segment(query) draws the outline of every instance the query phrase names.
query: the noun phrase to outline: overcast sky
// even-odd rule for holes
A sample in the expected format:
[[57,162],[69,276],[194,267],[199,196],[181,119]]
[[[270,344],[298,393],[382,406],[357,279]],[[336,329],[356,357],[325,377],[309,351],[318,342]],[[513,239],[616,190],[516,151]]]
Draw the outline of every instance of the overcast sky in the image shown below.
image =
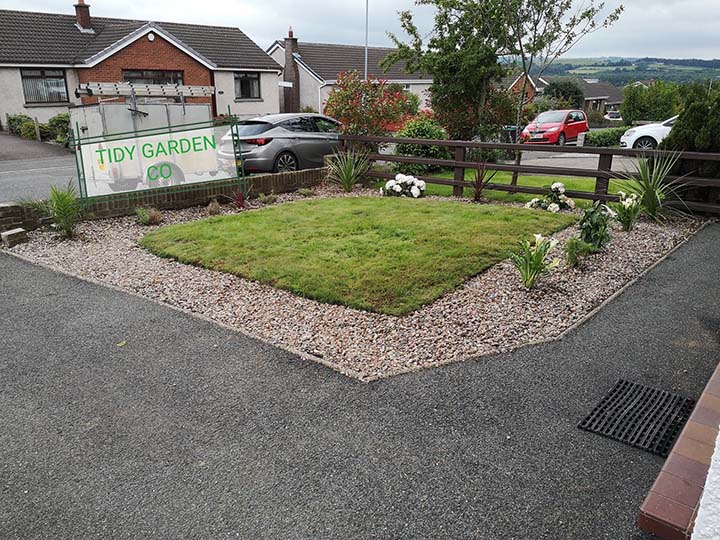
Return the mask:
[[[152,0],[148,1],[108,0],[86,0],[92,5],[91,14],[99,16],[231,26],[237,26],[263,47],[286,35],[288,26],[292,25],[298,38],[307,41],[364,44],[365,0],[214,0],[210,1],[186,0]],[[611,28],[587,37],[569,56],[579,57],[596,56],[659,57],[682,58],[720,58],[720,40],[717,35],[720,24],[720,0],[624,0],[625,11],[620,22]],[[416,13],[421,30],[428,31],[432,28],[432,9],[416,7],[413,0],[369,0],[371,19],[370,45],[389,45],[386,31],[399,32],[397,11],[411,9]],[[0,0],[0,8],[8,9],[74,13],[74,0]],[[605,0],[609,7],[617,4],[612,0]]]

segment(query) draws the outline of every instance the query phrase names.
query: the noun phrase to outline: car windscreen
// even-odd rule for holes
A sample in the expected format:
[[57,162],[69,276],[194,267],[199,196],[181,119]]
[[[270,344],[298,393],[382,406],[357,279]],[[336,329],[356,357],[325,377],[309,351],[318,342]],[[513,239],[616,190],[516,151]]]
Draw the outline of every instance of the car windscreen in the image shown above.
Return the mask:
[[565,112],[552,111],[548,111],[540,114],[536,119],[535,123],[558,123],[563,122],[566,115]]
[[237,124],[236,128],[237,130],[237,135],[240,137],[253,136],[261,134],[271,129],[273,125],[269,123],[260,121],[245,121]]

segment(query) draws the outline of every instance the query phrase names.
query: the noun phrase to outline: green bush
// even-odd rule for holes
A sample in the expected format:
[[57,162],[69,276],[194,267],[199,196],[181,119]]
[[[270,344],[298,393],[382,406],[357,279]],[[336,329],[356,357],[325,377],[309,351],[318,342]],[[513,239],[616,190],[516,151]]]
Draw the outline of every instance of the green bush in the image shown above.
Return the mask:
[[258,200],[261,204],[266,205],[271,205],[277,202],[278,198],[277,194],[271,193],[272,194],[259,193],[258,198]]
[[154,208],[147,208],[139,207],[135,209],[136,219],[139,224],[145,226],[156,225],[160,224],[163,220],[163,216],[161,212]]
[[371,168],[371,163],[368,159],[365,153],[357,151],[348,151],[335,153],[328,161],[328,180],[333,183],[341,187],[344,192],[351,192],[355,185],[364,181]]
[[595,252],[595,249],[593,245],[584,241],[579,238],[571,238],[565,244],[564,249],[566,256],[566,263],[568,267],[573,268],[577,267],[580,259]]
[[621,114],[623,119],[628,125],[632,125],[635,121],[660,121],[665,120],[677,114],[680,109],[681,96],[685,91],[685,87],[672,82],[655,81],[646,88],[641,84],[630,85],[625,88],[623,105],[621,105]]
[[569,103],[570,107],[567,108],[580,108],[583,106],[585,97],[582,89],[576,81],[570,80],[556,80],[547,85],[544,92],[545,96],[561,99]]
[[20,135],[21,125],[27,122],[32,122],[32,118],[24,114],[17,114],[15,115],[10,115],[8,119],[8,128],[11,134]]
[[591,131],[586,133],[584,146],[593,147],[615,147],[620,145],[620,139],[628,128],[624,126]]
[[[422,115],[409,120],[398,133],[396,137],[435,140],[447,140],[447,134],[444,128],[436,121],[426,116]],[[411,156],[432,159],[450,159],[450,154],[447,147],[409,144],[397,144],[394,154],[400,156]],[[394,168],[398,173],[416,176],[439,171],[441,167],[421,164],[397,163]]]
[[599,201],[596,201],[592,206],[584,210],[583,215],[579,223],[581,232],[580,239],[584,242],[589,244],[596,250],[601,249],[610,239],[608,228],[612,216],[608,208]]
[[72,238],[75,234],[76,227],[83,214],[83,208],[81,202],[77,197],[77,192],[72,182],[69,182],[66,187],[62,188],[51,186],[49,199],[45,201],[31,201],[25,204],[29,207],[38,212],[51,218],[53,227],[59,231],[66,238]]
[[57,142],[66,146],[68,142],[69,134],[70,120],[69,113],[62,113],[53,117],[48,121],[48,125],[52,138]]
[[[30,120],[23,123],[20,128],[20,137],[30,140],[36,140],[36,135],[35,124],[33,120]],[[52,134],[48,124],[41,123],[38,127],[39,127],[40,135],[41,140],[48,140],[52,138]]]

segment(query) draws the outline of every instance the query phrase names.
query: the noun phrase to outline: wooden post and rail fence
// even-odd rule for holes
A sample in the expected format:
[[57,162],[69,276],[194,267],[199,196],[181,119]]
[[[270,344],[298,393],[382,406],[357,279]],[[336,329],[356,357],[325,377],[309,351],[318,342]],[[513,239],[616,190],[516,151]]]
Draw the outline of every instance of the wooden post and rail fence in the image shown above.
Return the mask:
[[[453,156],[451,160],[435,159],[375,153],[368,154],[372,162],[402,163],[427,165],[454,170],[453,180],[431,176],[418,176],[427,183],[452,186],[454,196],[462,196],[465,188],[472,188],[472,183],[465,180],[465,170],[477,168],[478,162],[467,161],[466,156],[468,149],[500,150],[509,154],[519,151],[524,153],[543,152],[570,154],[594,155],[598,157],[597,167],[592,169],[507,163],[487,163],[486,168],[492,170],[518,173],[522,175],[541,175],[563,177],[574,177],[594,179],[594,191],[566,191],[567,196],[580,199],[607,201],[618,201],[618,196],[609,192],[610,180],[614,179],[627,180],[622,171],[613,171],[613,157],[620,156],[635,158],[646,158],[676,155],[680,161],[705,162],[716,162],[720,170],[720,153],[681,152],[677,153],[655,150],[649,151],[615,148],[579,147],[475,142],[471,141],[416,139],[407,138],[341,135],[344,148],[350,148],[357,144],[369,144],[377,146],[384,144],[403,144],[447,147]],[[712,188],[703,200],[685,200],[679,206],[693,211],[720,215],[720,177],[708,178],[691,175],[669,178],[685,188]],[[544,195],[549,191],[545,188],[497,183],[489,183],[483,189],[539,195]],[[368,176],[380,179],[395,178],[393,173],[374,170]]]

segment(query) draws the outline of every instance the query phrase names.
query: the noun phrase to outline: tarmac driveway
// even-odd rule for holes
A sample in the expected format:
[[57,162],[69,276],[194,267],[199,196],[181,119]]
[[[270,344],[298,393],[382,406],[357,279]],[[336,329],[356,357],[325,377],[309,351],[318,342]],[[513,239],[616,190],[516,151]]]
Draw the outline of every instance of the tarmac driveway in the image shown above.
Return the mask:
[[577,429],[575,425],[620,377],[697,397],[720,358],[720,292],[715,282],[720,260],[720,225],[707,228],[581,328],[559,342],[365,385],[232,331],[151,302],[39,268],[0,253],[0,304],[4,309],[0,363],[0,539],[168,538],[173,539],[529,539],[619,540],[644,538],[633,526],[637,511],[661,466],[663,459]]
[[70,152],[61,146],[22,139],[0,131],[0,203],[16,201],[22,199],[43,198],[47,197],[51,185],[66,185],[70,180],[75,181],[77,174],[74,157]]

